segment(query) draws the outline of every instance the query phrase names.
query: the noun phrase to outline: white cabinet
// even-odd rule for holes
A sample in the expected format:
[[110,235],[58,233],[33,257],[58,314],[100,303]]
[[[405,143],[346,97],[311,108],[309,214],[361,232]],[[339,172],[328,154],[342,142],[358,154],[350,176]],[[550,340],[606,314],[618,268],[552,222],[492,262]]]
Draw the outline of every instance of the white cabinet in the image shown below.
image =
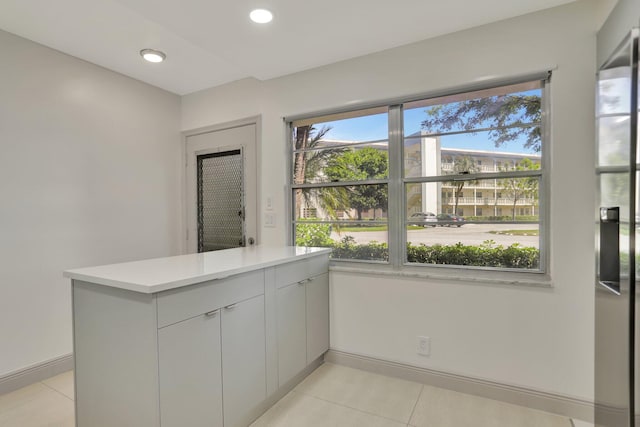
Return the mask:
[[278,378],[280,386],[284,384],[305,368],[307,364],[306,345],[306,330],[305,307],[306,295],[304,283],[294,283],[277,290],[277,306],[278,368]]
[[222,310],[221,322],[222,326],[222,364],[224,414],[224,427],[230,427],[246,426],[252,420],[246,418],[266,397],[265,313],[264,308],[264,296],[260,295],[248,300],[234,304]]
[[222,389],[222,363],[220,321],[219,311],[206,314],[159,329],[158,334],[160,396],[160,410],[162,427],[186,427],[223,426]]
[[[223,413],[225,427],[234,427],[242,424],[248,414],[266,398],[265,327],[264,295],[261,294],[159,329],[158,337],[161,417],[162,427],[183,426],[223,426]],[[255,288],[255,274],[242,275],[247,281],[231,280],[237,285],[240,296],[247,292],[246,288]],[[171,310],[178,311],[187,296],[179,294],[175,298],[168,301],[166,306],[178,305]],[[208,285],[223,289],[227,281]]]
[[281,387],[307,366],[324,354],[329,349],[329,288],[326,257],[317,258],[286,264],[276,268],[277,301],[278,380]]
[[251,411],[266,398],[264,295],[259,296],[159,329],[158,336],[161,419],[162,427],[203,426],[222,427],[224,413],[224,427],[241,426]]
[[306,343],[307,363],[310,363],[326,352],[329,348],[329,283],[328,272],[314,277],[310,281],[306,283],[306,322],[307,330]]
[[[73,314],[77,427],[143,426],[148,427],[247,427],[277,392],[285,392],[280,388],[321,356],[328,347],[328,251],[309,248],[264,248],[225,250],[209,254],[199,254],[68,272],[73,281]],[[246,260],[251,258],[275,260],[254,268]],[[228,273],[222,265],[232,265],[233,273]],[[173,278],[165,283],[163,270]]]

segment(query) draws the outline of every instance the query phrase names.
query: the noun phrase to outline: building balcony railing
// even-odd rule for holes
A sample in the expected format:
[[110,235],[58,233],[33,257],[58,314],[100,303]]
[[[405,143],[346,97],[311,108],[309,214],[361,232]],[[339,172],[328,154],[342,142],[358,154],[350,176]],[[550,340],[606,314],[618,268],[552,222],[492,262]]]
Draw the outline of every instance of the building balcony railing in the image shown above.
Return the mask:
[[[483,198],[461,197],[458,200],[458,206],[468,205],[483,206],[513,206],[513,199],[505,198]],[[523,198],[516,201],[516,206],[530,206],[538,204],[538,200],[533,198]],[[452,198],[443,198],[441,202],[445,205],[455,205],[455,198],[451,197]]]
[[[478,172],[496,172],[500,170],[493,165],[478,165],[480,166],[476,166]],[[454,163],[441,163],[441,170],[444,171],[453,171],[454,169]]]
[[[466,182],[464,188],[468,189],[477,188],[504,188],[497,185],[496,180],[492,179],[486,179],[481,181],[473,182]],[[454,183],[446,181],[442,185],[443,188],[453,188],[457,186]]]

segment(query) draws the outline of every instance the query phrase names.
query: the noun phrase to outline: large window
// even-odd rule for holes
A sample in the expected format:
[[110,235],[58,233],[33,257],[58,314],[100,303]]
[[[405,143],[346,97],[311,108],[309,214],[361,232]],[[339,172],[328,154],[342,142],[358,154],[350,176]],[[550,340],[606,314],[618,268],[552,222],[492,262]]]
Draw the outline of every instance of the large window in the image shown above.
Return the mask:
[[[388,186],[389,168],[388,115],[387,108],[377,108],[372,110],[359,111],[295,122],[292,131],[293,161],[292,170],[295,241],[297,245],[334,247],[333,258],[388,262]],[[304,215],[311,207],[316,216]]]
[[297,245],[333,247],[332,259],[410,265],[424,265],[543,271],[545,258],[544,237],[545,187],[546,167],[543,154],[547,146],[544,129],[545,81],[541,79],[480,90],[410,101],[381,107],[291,121],[291,179],[294,241]]

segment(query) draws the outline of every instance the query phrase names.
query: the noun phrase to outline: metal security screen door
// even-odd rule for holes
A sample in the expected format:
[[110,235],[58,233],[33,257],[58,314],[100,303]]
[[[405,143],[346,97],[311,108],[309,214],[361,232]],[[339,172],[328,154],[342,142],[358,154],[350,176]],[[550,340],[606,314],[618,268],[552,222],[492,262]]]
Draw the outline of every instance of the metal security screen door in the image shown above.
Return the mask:
[[245,245],[244,228],[244,192],[242,151],[238,149],[197,156],[197,218],[198,252],[204,252],[231,248]]
[[255,244],[257,240],[257,127],[255,123],[249,124],[231,124],[227,127],[196,130],[185,135],[184,157],[185,163],[185,196],[184,201],[186,254]]

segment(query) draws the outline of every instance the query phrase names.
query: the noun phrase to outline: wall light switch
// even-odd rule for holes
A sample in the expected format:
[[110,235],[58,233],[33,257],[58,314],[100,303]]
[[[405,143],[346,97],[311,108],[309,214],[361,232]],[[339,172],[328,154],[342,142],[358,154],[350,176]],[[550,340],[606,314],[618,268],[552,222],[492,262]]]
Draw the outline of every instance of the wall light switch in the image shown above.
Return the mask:
[[265,204],[265,209],[268,210],[273,210],[273,201],[271,196],[270,195],[266,197]]
[[267,227],[276,227],[276,224],[275,213],[264,213],[264,226]]

